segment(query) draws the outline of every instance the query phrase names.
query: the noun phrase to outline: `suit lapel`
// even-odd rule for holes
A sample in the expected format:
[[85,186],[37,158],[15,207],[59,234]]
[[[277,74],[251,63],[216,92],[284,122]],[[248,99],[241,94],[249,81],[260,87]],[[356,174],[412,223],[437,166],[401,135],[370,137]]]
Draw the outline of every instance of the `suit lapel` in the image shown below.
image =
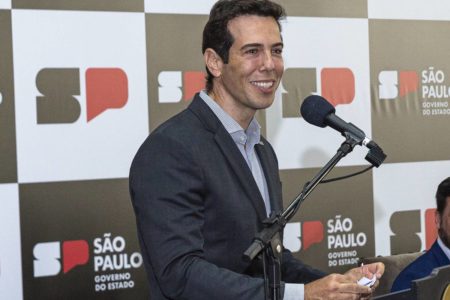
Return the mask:
[[267,218],[263,199],[255,181],[251,172],[241,153],[233,140],[225,129],[219,130],[216,134],[215,139],[221,150],[224,155],[228,161],[231,167],[234,171],[237,177],[239,182],[249,198],[252,202],[261,221]]
[[261,221],[267,218],[263,199],[251,172],[244,158],[230,135],[223,126],[220,121],[203,100],[197,94],[189,107],[202,121],[207,129],[215,133],[214,138],[224,156],[233,170],[239,183],[247,196],[251,201],[256,211],[258,218]]

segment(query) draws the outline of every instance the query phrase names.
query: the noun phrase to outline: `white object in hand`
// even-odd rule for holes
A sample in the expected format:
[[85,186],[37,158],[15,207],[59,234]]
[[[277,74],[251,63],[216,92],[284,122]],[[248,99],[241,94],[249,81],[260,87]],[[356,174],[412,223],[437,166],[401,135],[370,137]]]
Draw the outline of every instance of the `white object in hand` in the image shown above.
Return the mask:
[[376,281],[376,277],[375,275],[371,278],[373,279],[366,278],[368,277],[363,277],[357,282],[359,285],[372,287],[375,283]]

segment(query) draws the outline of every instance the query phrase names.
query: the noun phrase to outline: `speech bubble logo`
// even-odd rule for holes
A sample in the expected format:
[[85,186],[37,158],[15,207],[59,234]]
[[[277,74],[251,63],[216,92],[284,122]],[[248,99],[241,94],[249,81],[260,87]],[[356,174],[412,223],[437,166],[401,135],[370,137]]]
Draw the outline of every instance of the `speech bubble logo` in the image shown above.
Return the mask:
[[72,241],[67,241],[63,242],[63,272],[66,273],[73,269],[75,267],[79,265],[83,265],[87,263],[89,258],[89,248],[87,242],[83,240],[76,240]]
[[86,92],[87,114],[87,120],[88,122],[108,109],[121,108],[128,102],[128,81],[126,73],[121,68],[88,68],[86,71]]
[[320,221],[309,221],[303,223],[303,242],[304,250],[308,249],[311,245],[318,243],[319,243],[323,240],[324,236],[324,232],[323,225]]
[[329,101],[333,106],[337,106],[339,104],[350,104],[354,100],[355,94],[355,80],[353,72],[348,68],[323,68],[321,71],[321,95]]

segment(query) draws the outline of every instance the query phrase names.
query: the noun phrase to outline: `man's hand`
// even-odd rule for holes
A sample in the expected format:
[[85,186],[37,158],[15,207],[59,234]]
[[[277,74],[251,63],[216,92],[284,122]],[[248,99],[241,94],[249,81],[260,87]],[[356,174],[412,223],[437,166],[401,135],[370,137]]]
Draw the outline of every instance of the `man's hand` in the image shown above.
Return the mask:
[[[342,275],[340,274],[333,274],[305,285],[305,300],[324,299],[368,299],[371,295],[374,289],[378,284],[378,280],[382,275],[384,271],[384,265],[381,263],[376,263],[352,269]],[[374,287],[372,288],[365,286],[358,285],[357,281],[364,276],[371,278],[377,275],[377,281]]]
[[344,274],[347,275],[351,276],[354,280],[358,281],[360,278],[365,277],[369,279],[372,279],[374,275],[375,277],[376,275],[377,280],[375,284],[372,288],[373,291],[379,284],[379,280],[382,276],[384,272],[385,268],[384,264],[380,262],[376,263],[374,263],[355,268],[351,269]]
[[339,274],[332,274],[320,279],[315,281],[311,283],[305,285],[305,300],[326,299],[335,299],[339,300],[350,299],[360,299],[362,295],[366,296],[371,294],[372,290],[366,286],[362,286],[358,285],[354,279],[354,277],[346,274],[343,275]]

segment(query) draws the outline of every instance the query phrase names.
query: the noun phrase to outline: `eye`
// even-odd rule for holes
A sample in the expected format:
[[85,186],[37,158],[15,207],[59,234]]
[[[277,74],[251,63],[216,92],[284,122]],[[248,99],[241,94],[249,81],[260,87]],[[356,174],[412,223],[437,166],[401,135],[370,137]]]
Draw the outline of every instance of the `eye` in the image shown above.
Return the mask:
[[253,55],[258,53],[258,49],[256,48],[252,48],[245,51],[246,54],[250,54]]
[[283,49],[281,48],[276,48],[272,50],[272,52],[273,54],[281,56],[283,52]]

